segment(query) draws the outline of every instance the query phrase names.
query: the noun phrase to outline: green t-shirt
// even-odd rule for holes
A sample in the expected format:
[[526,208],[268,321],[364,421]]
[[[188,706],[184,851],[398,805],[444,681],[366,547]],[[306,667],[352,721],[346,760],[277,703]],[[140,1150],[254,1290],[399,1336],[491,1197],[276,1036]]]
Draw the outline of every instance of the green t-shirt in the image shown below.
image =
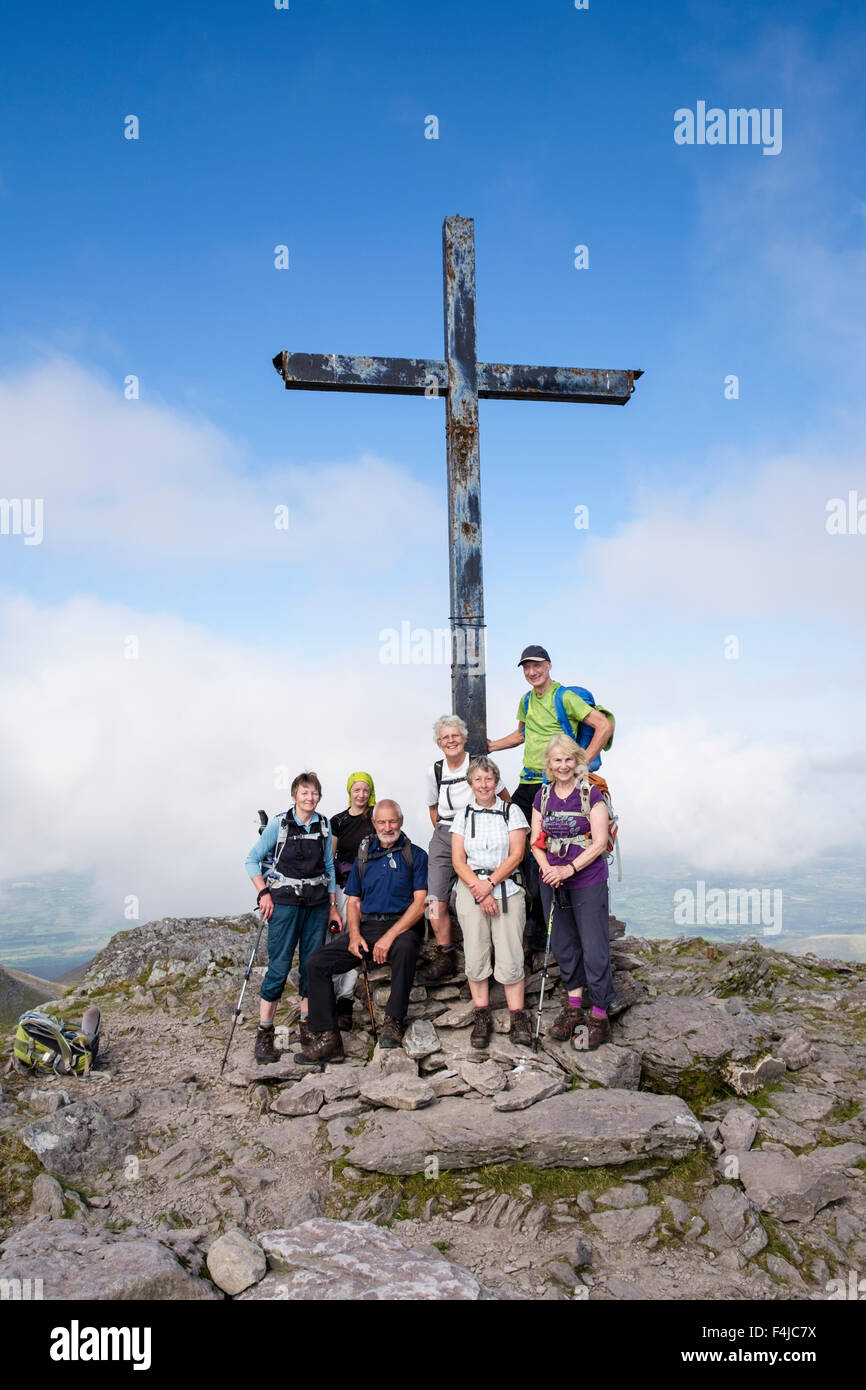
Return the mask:
[[[522,774],[520,781],[540,781],[544,764],[544,755],[547,744],[554,735],[563,731],[556,714],[554,693],[561,685],[554,680],[542,696],[537,696],[534,690],[530,692],[527,711],[524,716],[524,696],[520,700],[518,708],[518,722],[525,725],[524,767],[536,775],[528,777]],[[593,708],[572,692],[567,690],[563,697],[565,711],[575,727],[586,718]]]

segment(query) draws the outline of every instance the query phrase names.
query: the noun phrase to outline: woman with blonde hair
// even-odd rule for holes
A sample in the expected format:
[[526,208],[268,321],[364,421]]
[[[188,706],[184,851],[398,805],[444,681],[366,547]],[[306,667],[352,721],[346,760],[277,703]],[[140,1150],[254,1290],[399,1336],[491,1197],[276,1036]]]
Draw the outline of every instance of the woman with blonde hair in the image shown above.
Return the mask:
[[[590,783],[584,750],[566,734],[559,734],[550,739],[544,752],[547,781],[534,798],[530,839],[533,854],[540,868],[542,906],[547,920],[556,889],[558,902],[554,909],[551,945],[568,998],[547,1035],[562,1042],[571,1039],[579,1025],[588,1027],[587,1047],[590,1051],[611,1039],[607,1011],[614,998],[610,955],[607,869],[609,814],[601,792]],[[592,1010],[584,1011],[583,992],[587,986],[592,998]]]

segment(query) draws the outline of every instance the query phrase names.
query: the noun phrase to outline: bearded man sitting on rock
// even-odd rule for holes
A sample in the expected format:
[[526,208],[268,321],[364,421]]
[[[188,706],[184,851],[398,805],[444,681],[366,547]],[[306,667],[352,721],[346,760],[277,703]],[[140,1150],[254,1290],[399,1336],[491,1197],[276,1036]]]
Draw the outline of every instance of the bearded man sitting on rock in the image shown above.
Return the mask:
[[423,933],[422,923],[428,887],[428,855],[402,832],[403,814],[396,801],[378,800],[372,815],[374,835],[363,842],[346,884],[348,945],[330,945],[314,952],[307,963],[309,986],[308,1037],[298,1058],[310,1062],[340,1061],[344,1056],[342,1038],[338,1030],[332,978],[351,969],[365,952],[378,965],[386,963],[391,966],[391,989],[379,1042],[382,1048],[399,1048],[405,1029],[410,994]]

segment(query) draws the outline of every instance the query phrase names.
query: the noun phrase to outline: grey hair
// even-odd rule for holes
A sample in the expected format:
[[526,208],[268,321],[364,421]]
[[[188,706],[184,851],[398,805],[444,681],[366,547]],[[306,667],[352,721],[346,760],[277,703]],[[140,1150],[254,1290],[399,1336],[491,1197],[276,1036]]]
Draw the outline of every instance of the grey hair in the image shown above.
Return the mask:
[[392,799],[385,798],[378,800],[372,810],[372,820],[375,822],[377,818],[377,813],[382,809],[386,807],[393,807],[400,819],[401,824],[404,818],[402,810],[398,803]]
[[448,714],[439,718],[434,724],[433,729],[435,741],[438,743],[444,728],[449,727],[453,727],[457,729],[465,740],[468,736],[468,727],[461,717],[455,714]]
[[485,755],[480,755],[471,759],[467,771],[467,782],[471,784],[474,773],[481,772],[491,774],[495,776],[497,783],[500,781],[500,770],[494,761]]

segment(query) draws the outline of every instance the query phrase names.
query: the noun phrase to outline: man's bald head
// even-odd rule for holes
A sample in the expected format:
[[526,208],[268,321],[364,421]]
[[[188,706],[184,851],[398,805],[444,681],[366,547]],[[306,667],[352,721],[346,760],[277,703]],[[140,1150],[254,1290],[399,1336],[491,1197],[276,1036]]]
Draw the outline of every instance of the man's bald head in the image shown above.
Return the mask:
[[379,822],[397,820],[402,826],[403,818],[403,813],[398,803],[390,798],[377,801],[372,813],[372,821],[378,826]]

